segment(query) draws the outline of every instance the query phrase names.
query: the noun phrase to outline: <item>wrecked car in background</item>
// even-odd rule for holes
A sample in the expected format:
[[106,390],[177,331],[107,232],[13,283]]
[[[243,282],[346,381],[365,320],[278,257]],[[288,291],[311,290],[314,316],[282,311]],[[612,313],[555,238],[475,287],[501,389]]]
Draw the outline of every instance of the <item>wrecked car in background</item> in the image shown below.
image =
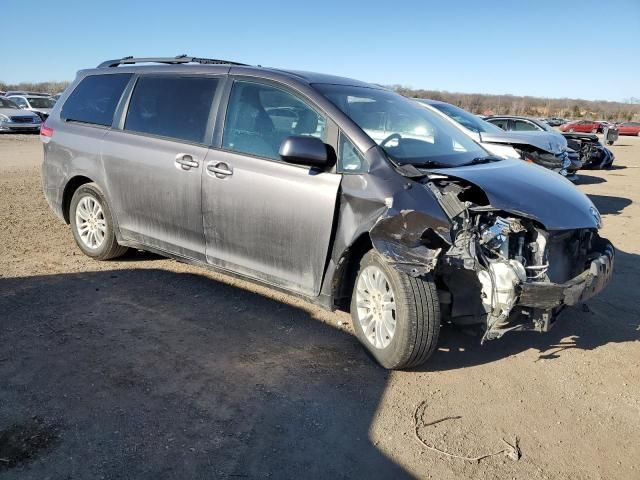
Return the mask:
[[578,156],[568,149],[566,140],[556,132],[535,131],[507,132],[502,128],[456,106],[445,102],[420,98],[413,98],[419,103],[451,119],[466,134],[482,144],[489,151],[504,158],[517,158],[540,165],[562,175],[573,181],[577,180],[576,172],[581,166]]
[[604,289],[613,273],[613,245],[598,235],[600,216],[592,202],[559,174],[519,160],[504,160],[488,152],[443,117],[391,91],[354,80],[322,74],[247,66],[230,61],[184,57],[124,59],[105,62],[98,68],[82,71],[57,103],[40,133],[44,145],[43,188],[51,208],[68,224],[80,250],[98,261],[120,256],[131,246],[237,275],[301,296],[330,309],[350,310],[357,337],[385,368],[398,369],[420,365],[436,350],[441,321],[484,326],[484,339],[496,338],[511,330],[530,329],[547,332],[562,309],[586,300]]
[[640,122],[627,122],[616,125],[619,131],[619,135],[629,135],[640,136]]
[[612,151],[601,143],[597,135],[593,134],[569,133],[562,134],[567,140],[569,147],[573,150],[579,153],[584,169],[607,169],[611,168],[615,157]]

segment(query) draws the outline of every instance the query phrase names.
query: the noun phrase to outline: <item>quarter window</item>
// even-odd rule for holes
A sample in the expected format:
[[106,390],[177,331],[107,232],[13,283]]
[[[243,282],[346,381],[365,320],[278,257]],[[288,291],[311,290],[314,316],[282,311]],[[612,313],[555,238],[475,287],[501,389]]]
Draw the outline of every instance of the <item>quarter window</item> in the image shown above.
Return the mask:
[[67,99],[61,111],[61,119],[105,126],[111,126],[116,107],[125,88],[132,74],[109,74],[107,75],[94,75],[85,77],[78,85]]
[[191,77],[143,76],[138,79],[131,98],[124,129],[130,131],[166,137],[196,143],[205,143],[205,137],[213,99],[219,82],[219,78],[207,77]]
[[340,172],[349,173],[363,173],[368,171],[368,165],[362,156],[354,145],[344,134],[340,133],[339,145],[338,166]]
[[267,85],[250,82],[237,81],[233,85],[226,116],[223,139],[223,148],[234,151],[279,160],[279,147],[285,138],[294,135],[305,135],[325,139],[326,120],[300,99],[287,91]]

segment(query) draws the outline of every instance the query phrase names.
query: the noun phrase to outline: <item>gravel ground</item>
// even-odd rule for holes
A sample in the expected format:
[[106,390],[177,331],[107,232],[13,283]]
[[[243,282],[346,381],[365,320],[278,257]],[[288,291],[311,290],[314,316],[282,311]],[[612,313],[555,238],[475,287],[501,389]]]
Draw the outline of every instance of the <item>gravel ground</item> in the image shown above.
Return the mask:
[[[478,338],[444,327],[439,351],[426,365],[413,371],[388,373],[375,365],[353,336],[346,313],[329,313],[287,295],[153,255],[134,251],[118,261],[94,262],[77,250],[68,227],[53,216],[42,195],[39,170],[42,154],[37,135],[1,135],[0,140],[0,477],[12,479],[164,478],[339,478],[640,479],[640,242],[639,138],[623,137],[612,148],[617,157],[614,170],[585,172],[579,188],[589,194],[604,216],[604,234],[617,246],[616,273],[608,290],[582,308],[567,309],[558,325],[549,334],[515,333],[481,347]],[[475,463],[439,454],[417,440],[416,432],[429,445],[458,455],[473,457],[502,450],[517,440],[522,456],[517,461],[502,453]]]

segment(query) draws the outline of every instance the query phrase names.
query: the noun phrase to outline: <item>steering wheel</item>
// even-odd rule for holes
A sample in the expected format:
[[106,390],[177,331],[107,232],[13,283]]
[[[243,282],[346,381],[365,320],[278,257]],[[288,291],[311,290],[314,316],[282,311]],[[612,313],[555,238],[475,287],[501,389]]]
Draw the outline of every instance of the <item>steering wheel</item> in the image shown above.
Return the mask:
[[398,133],[393,133],[384,139],[379,145],[382,147],[383,147],[392,140],[397,139],[397,140],[401,140],[402,136]]

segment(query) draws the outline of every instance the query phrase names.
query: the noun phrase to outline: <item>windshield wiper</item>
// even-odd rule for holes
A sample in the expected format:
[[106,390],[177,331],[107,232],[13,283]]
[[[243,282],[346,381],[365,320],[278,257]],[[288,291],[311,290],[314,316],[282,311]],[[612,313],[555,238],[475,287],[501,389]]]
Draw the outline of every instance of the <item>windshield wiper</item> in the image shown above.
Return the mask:
[[419,163],[413,162],[411,162],[411,165],[422,168],[448,168],[454,166],[453,164],[440,162],[436,160],[424,160]]
[[469,162],[468,162],[457,166],[466,166],[482,164],[490,163],[499,161],[503,160],[501,158],[490,156],[486,156],[484,157],[479,157],[475,158]]

